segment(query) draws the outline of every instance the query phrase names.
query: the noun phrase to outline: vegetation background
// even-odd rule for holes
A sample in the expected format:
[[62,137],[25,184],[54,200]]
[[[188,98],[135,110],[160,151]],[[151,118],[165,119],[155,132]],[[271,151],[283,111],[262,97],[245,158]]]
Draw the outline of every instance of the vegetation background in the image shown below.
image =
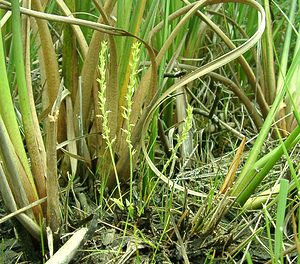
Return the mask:
[[300,73],[300,0],[201,0],[197,1],[179,0],[95,0],[91,1],[73,0],[0,0],[0,142],[1,244],[0,263],[152,263],[300,263],[299,207]]

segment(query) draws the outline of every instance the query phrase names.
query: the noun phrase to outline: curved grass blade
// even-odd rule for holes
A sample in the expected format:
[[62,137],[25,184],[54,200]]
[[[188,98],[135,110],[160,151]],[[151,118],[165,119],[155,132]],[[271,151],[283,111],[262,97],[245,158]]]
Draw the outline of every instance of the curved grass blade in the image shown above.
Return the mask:
[[[158,98],[154,98],[152,102],[151,107],[145,120],[142,130],[142,137],[141,142],[142,150],[148,163],[148,164],[158,177],[171,187],[177,189],[181,191],[186,191],[183,187],[175,183],[162,174],[157,168],[151,160],[147,152],[145,144],[145,137],[153,114],[158,107],[166,100],[167,100],[171,93],[175,91],[179,88],[210,72],[214,71],[216,69],[221,67],[231,61],[237,58],[242,54],[251,48],[260,38],[264,31],[265,25],[265,14],[263,8],[256,2],[251,0],[243,1],[236,1],[225,1],[228,2],[241,2],[249,5],[255,8],[260,14],[260,20],[258,24],[259,26],[257,30],[252,37],[243,44],[235,49],[225,54],[211,62],[203,66],[184,77],[171,87]],[[187,192],[189,194],[202,197],[206,195],[189,189]],[[197,9],[202,5],[210,3],[219,3],[224,1],[201,1],[201,5],[197,5]]]

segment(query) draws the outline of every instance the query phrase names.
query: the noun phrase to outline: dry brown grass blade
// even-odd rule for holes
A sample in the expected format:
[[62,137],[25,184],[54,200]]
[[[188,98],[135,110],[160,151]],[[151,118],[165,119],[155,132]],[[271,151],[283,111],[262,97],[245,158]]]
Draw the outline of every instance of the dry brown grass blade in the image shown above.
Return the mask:
[[244,137],[233,159],[228,172],[224,180],[224,182],[221,188],[220,189],[220,193],[225,194],[228,189],[231,188],[232,184],[233,184],[238,167],[240,164],[246,141],[246,138]]
[[[25,16],[21,19],[23,19],[24,41],[24,50],[25,72],[26,76],[27,92],[30,104],[32,120],[35,128],[35,132],[36,140],[38,146],[39,152],[39,158],[44,166],[40,166],[39,172],[38,173],[44,177],[46,169],[46,154],[45,147],[40,129],[39,121],[37,115],[35,104],[33,91],[32,87],[31,66],[30,42],[30,18]],[[42,179],[42,185],[36,187],[39,189],[43,189],[38,192],[40,193],[45,193],[45,185],[46,187],[45,179]],[[23,5],[30,7],[30,1],[23,1]],[[39,219],[37,216],[36,218],[37,222]],[[41,208],[39,205],[39,210]],[[35,186],[35,184],[32,185]]]
[[183,258],[184,264],[190,264],[186,250],[186,247],[188,247],[184,244],[183,239],[179,231],[178,227],[175,222],[173,218],[174,217],[171,217],[171,221],[176,235],[178,240],[178,243],[180,247],[179,246],[179,250]]
[[58,177],[57,168],[57,134],[58,128],[59,110],[64,99],[69,95],[69,91],[63,90],[63,86],[61,82],[57,97],[51,110],[51,112],[48,116],[47,125],[47,136],[46,140],[47,152],[47,177],[46,181],[47,185],[47,224],[50,228],[52,234],[54,238],[54,244],[58,243],[59,236],[61,229],[62,217],[60,208],[59,189]]
[[[56,54],[54,50],[51,34],[48,27],[47,21],[38,19],[36,19],[41,46],[41,50],[43,51],[38,54],[42,57],[39,62],[43,64],[42,69],[44,70],[46,81],[45,90],[43,94],[43,103],[44,109],[53,104],[56,98],[60,82],[58,67],[58,63],[56,58]],[[37,129],[35,129],[35,141],[33,146],[27,145],[35,151],[31,153],[33,175],[35,176],[36,181],[36,185],[39,193],[39,197],[41,198],[46,196],[46,180],[45,178],[47,174],[46,163],[46,158],[44,152],[43,142],[40,136],[40,131],[38,123],[37,118],[33,118],[33,123]],[[61,110],[61,114],[58,136],[60,141],[64,139],[65,135],[65,126],[64,121],[65,109],[63,104]],[[42,11],[43,9],[39,1],[32,1],[32,7],[38,11]],[[34,102],[31,98],[31,111],[34,111]],[[28,73],[27,78],[30,78],[30,73]],[[44,214],[46,211],[46,207],[44,207]],[[32,86],[28,86],[29,89]]]
[[[66,114],[67,132],[67,136],[68,142],[69,140],[68,146],[67,144],[68,151],[76,155],[77,155],[77,146],[75,141],[69,141],[71,139],[75,138],[75,134],[73,118],[73,109],[72,102],[70,97],[69,95],[66,99]],[[77,170],[77,166],[78,162],[76,158],[70,157],[70,162],[72,175],[76,175],[75,174]]]
[[[57,60],[56,55],[53,44],[51,34],[48,27],[47,21],[40,19],[35,19],[38,27],[38,31],[41,43],[41,47],[43,56],[43,60],[46,77],[46,90],[44,102],[45,103],[44,108],[47,108],[53,104],[57,96],[58,90],[59,90],[60,80]],[[41,12],[43,11],[40,1],[33,1],[32,6],[34,10]]]
[[48,120],[47,125],[48,125],[47,142],[47,224],[51,229],[53,233],[55,238],[58,239],[58,237],[61,225],[61,217],[59,197],[59,188],[57,172],[57,153],[56,149],[57,135],[57,131],[58,109],[48,116]]
[[[82,97],[81,99],[78,93],[77,96],[74,107],[74,111],[75,119],[80,113],[80,105],[82,102],[82,116],[83,124],[82,124],[84,132],[87,132],[88,118],[89,112],[91,105],[91,98],[92,90],[96,74],[98,63],[100,47],[101,43],[104,38],[104,33],[96,30],[93,34],[83,66],[81,74],[82,78]],[[109,0],[105,2],[104,10],[106,14],[110,15],[117,0]],[[100,16],[97,23],[94,23],[98,25],[103,22],[103,18]],[[105,26],[111,28],[113,27]],[[98,107],[97,105],[93,107]]]
[[271,13],[269,2],[270,1],[263,1],[266,14],[266,29],[264,34],[262,38],[262,46],[263,44],[262,53],[262,58],[264,77],[265,88],[264,95],[265,93],[267,103],[270,105],[273,103],[276,95],[276,83],[274,58],[273,45],[274,45],[273,40],[273,35]]
[[[20,10],[21,13],[30,16],[43,20],[51,21],[76,25],[81,26],[85,26],[100,32],[114,35],[123,36],[131,36],[131,34],[124,30],[103,24],[86,20],[63,16],[36,11],[29,9],[21,7]],[[11,10],[11,6],[10,2],[2,0],[0,0],[0,8],[6,10]]]
[[208,75],[217,81],[221,82],[223,84],[234,93],[245,106],[249,114],[253,119],[253,121],[255,124],[257,128],[258,128],[262,127],[263,123],[263,121],[255,105],[251,102],[249,98],[241,88],[235,83],[231,80],[221,75],[214,72],[212,72],[208,74]]

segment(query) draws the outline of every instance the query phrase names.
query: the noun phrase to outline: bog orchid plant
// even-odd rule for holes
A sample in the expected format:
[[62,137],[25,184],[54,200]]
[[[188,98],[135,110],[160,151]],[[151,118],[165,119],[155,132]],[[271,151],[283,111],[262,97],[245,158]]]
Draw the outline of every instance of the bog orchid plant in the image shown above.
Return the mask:
[[[291,0],[289,4],[266,0],[208,0],[192,1],[184,0],[160,1],[110,0],[100,1],[60,0],[6,1],[0,0],[0,95],[0,192],[8,212],[13,214],[7,218],[15,216],[37,242],[47,240],[50,254],[62,244],[61,237],[73,228],[72,223],[77,221],[81,227],[94,215],[116,214],[127,215],[126,224],[119,220],[117,230],[122,230],[123,245],[126,235],[134,235],[135,252],[139,251],[138,240],[151,248],[153,264],[163,242],[177,238],[185,263],[190,263],[185,242],[197,236],[209,254],[210,262],[216,255],[223,255],[216,249],[224,230],[219,226],[229,219],[244,217],[244,213],[259,208],[258,216],[263,226],[254,230],[249,239],[240,243],[228,254],[234,258],[239,254],[251,264],[251,255],[241,252],[253,242],[262,230],[266,229],[270,249],[268,257],[275,263],[284,258],[286,252],[282,245],[290,245],[278,230],[284,225],[287,205],[292,208],[293,220],[299,213],[299,169],[296,148],[300,140],[299,89],[300,42],[298,25],[299,1]],[[161,222],[154,229],[159,232],[153,243],[139,228],[149,209]],[[199,175],[199,181],[190,176],[181,181],[179,175],[200,169],[211,165],[213,173],[208,184]],[[288,180],[278,176],[270,187],[266,185],[279,163],[286,163],[286,169],[281,175],[291,175]],[[299,250],[299,226],[296,219],[293,223],[295,250]],[[270,210],[276,202],[278,211],[272,215]],[[270,226],[274,222],[277,229],[273,237]],[[127,261],[125,253],[118,263]],[[252,222],[242,227],[252,229]],[[224,244],[229,251],[230,239]],[[179,232],[185,226],[187,235]],[[211,245],[205,239],[208,235]]]

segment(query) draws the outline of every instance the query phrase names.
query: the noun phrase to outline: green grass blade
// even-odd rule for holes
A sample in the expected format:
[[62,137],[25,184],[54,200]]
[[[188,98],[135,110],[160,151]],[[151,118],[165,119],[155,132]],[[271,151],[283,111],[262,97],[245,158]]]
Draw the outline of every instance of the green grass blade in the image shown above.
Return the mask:
[[[244,197],[245,198],[241,199],[239,197],[239,201],[243,204],[246,200],[252,194],[245,189],[250,187],[249,186],[253,179],[255,174],[248,174],[252,170],[253,172],[253,165],[257,160],[257,158],[264,143],[265,138],[266,138],[274,119],[274,117],[281,101],[285,94],[289,86],[289,84],[294,72],[297,68],[300,61],[300,51],[299,51],[288,72],[285,84],[283,88],[280,92],[276,97],[271,109],[257,138],[255,143],[245,164],[240,175],[239,176],[234,186],[232,191],[232,195],[237,196],[241,196],[242,192]],[[245,191],[247,193],[243,193]]]
[[283,249],[282,247],[283,241],[283,232],[284,222],[286,207],[288,193],[289,185],[289,181],[285,179],[281,179],[280,184],[280,190],[278,199],[278,203],[276,217],[275,239],[275,247],[274,249],[275,263],[283,263],[283,257],[282,253]]
[[[29,167],[23,143],[19,129],[10,92],[9,84],[6,72],[4,51],[3,50],[2,41],[0,47],[0,73],[2,77],[0,79],[0,95],[1,93],[0,100],[0,114],[2,118],[11,140],[13,144],[17,154],[20,159],[25,170],[29,180],[34,190],[35,188],[34,181]],[[2,39],[1,33],[0,29],[0,39]]]
[[269,156],[269,159],[261,158],[265,161],[264,165],[260,160],[252,165],[252,168],[248,171],[247,178],[249,181],[244,180],[244,186],[240,185],[238,186],[234,185],[233,189],[237,191],[237,187],[242,188],[238,196],[236,201],[242,205],[246,202],[248,198],[252,195],[257,187],[261,182],[264,178],[274,166],[277,161],[281,158],[284,153],[284,149],[288,150],[296,144],[300,139],[299,132],[300,134],[300,127],[297,127],[291,134],[284,143],[286,145],[280,147],[273,150]]
[[18,89],[20,100],[20,104],[25,133],[26,140],[28,149],[32,164],[33,176],[34,176],[37,189],[40,198],[46,197],[46,192],[45,175],[46,177],[45,161],[43,161],[40,153],[40,147],[37,142],[41,142],[37,139],[37,135],[40,131],[36,129],[33,122],[32,115],[36,113],[31,113],[30,102],[27,92],[28,87],[27,86],[25,76],[25,72],[23,54],[23,50],[21,30],[20,11],[19,0],[12,0],[12,15],[13,23],[12,27],[13,33],[13,42],[14,56]]
[[291,1],[290,12],[289,19],[289,23],[288,23],[286,32],[284,36],[284,43],[283,50],[281,53],[280,71],[279,71],[277,83],[277,91],[280,91],[284,85],[286,72],[287,72],[289,53],[291,50],[291,46],[290,48],[291,43],[292,33],[292,27],[291,22],[292,24],[295,18],[297,4],[297,0],[293,0],[295,1]]

